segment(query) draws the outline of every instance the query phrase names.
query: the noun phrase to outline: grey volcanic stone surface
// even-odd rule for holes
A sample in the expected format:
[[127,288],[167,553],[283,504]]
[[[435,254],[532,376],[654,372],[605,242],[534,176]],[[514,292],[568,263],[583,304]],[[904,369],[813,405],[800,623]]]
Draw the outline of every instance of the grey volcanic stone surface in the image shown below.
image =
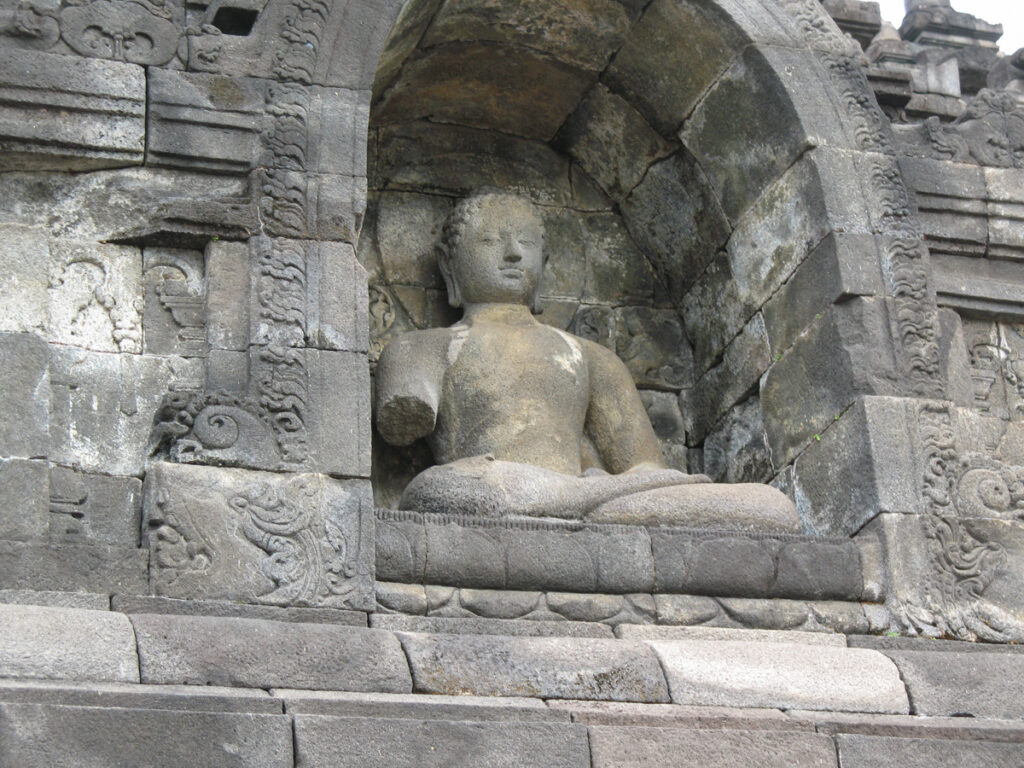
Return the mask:
[[798,721],[775,709],[710,707],[669,704],[646,704],[627,702],[601,702],[564,700],[547,702],[550,709],[571,714],[573,721],[588,725],[631,726],[709,730],[725,728],[743,730],[782,730],[811,731],[815,728],[810,722]]
[[868,650],[792,644],[692,640],[668,642],[649,641],[664,665],[674,703],[748,707],[772,707],[894,713],[909,712],[907,695],[895,666],[880,653]]
[[125,616],[105,611],[8,604],[0,606],[0,625],[3,629],[0,641],[0,677],[133,682],[139,682],[139,671],[135,640],[131,625]]
[[370,620],[371,626],[388,630],[426,633],[533,636],[554,637],[561,636],[601,638],[612,638],[613,634],[610,626],[591,622],[495,619],[470,617],[462,618],[409,616],[397,614],[374,614]]
[[646,624],[620,624],[615,631],[615,635],[623,639],[664,641],[683,640],[695,640],[746,641],[754,643],[791,643],[818,646],[847,647],[844,635],[834,633],[724,628],[701,626],[662,626]]
[[515,768],[526,765],[542,768],[587,768],[590,764],[586,729],[582,726],[546,723],[446,722],[377,718],[339,718],[297,715],[295,719],[295,740],[296,768],[446,768],[453,765],[480,766],[484,768]]
[[1024,764],[1024,744],[896,738],[849,735],[839,735],[837,739],[841,768],[873,768],[877,766],[898,766],[902,768],[931,768],[935,766],[956,766],[960,768],[991,768],[995,766],[1015,766]]
[[251,619],[136,614],[131,617],[138,639],[142,682],[168,684],[220,685],[263,688],[278,687],[364,691],[407,692],[411,690],[411,680],[405,658],[394,635],[380,630],[342,626],[277,622]]
[[271,691],[275,701],[283,704],[289,714],[322,715],[341,717],[366,717],[390,719],[496,721],[569,722],[569,712],[550,708],[541,699],[529,698],[427,695],[415,694],[353,693],[348,692],[275,689]]
[[239,765],[255,768],[292,768],[291,729],[289,719],[282,715],[272,715],[90,707],[2,703],[0,709],[0,763],[19,768],[100,768],[104,766],[145,766],[155,768],[179,768],[183,766],[216,766]]
[[593,768],[640,768],[649,766],[692,765],[704,768],[731,768],[742,765],[754,765],[765,768],[835,768],[837,764],[834,747],[830,738],[819,734],[772,731],[694,730],[658,728],[594,726],[589,729]]
[[151,709],[208,712],[244,712],[270,714],[279,714],[283,712],[282,702],[261,689],[243,689],[208,686],[142,685],[135,683],[116,683],[6,680],[0,683],[0,702],[35,704],[48,704],[85,707],[115,707],[129,709]]
[[9,589],[23,590],[111,592],[143,593],[147,590],[146,573],[149,554],[146,550],[129,547],[115,547],[97,544],[81,544],[54,546],[42,544],[0,541],[0,584]]
[[996,654],[963,652],[885,651],[896,664],[906,684],[915,714],[932,716],[951,715],[967,715],[992,718],[1024,718],[1024,655],[1003,653]]
[[669,701],[667,684],[656,656],[640,642],[581,638],[542,638],[398,633],[411,665],[415,690],[423,693],[566,698],[663,703]]
[[332,608],[288,607],[265,605],[256,605],[217,601],[189,600],[140,595],[113,595],[110,600],[112,610],[128,614],[166,614],[263,619],[282,622],[337,624],[366,627],[367,617],[364,612]]

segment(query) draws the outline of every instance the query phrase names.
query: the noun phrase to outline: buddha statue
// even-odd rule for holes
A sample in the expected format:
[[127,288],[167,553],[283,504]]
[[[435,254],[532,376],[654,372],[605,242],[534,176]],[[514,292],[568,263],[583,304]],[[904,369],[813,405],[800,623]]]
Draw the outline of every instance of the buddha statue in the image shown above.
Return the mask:
[[397,337],[384,349],[377,368],[376,425],[383,440],[400,447],[425,437],[436,463],[409,482],[399,503],[402,509],[494,517],[547,517],[593,522],[655,526],[667,525],[762,532],[801,532],[797,510],[786,496],[770,486],[755,484],[714,485],[707,477],[666,468],[659,444],[626,365],[603,346],[540,323],[535,317],[544,262],[544,231],[541,218],[528,199],[497,190],[483,190],[458,202],[446,223],[438,262],[452,306],[463,308],[463,318],[451,327],[416,330]]

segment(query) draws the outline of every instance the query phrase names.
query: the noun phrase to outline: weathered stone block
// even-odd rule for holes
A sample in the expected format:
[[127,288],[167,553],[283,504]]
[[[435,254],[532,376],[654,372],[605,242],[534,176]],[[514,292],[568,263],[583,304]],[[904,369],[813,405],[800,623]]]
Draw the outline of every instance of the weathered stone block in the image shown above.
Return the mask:
[[577,725],[524,722],[474,722],[351,717],[339,718],[305,715],[296,715],[295,720],[295,745],[296,765],[303,768],[375,766],[411,768],[421,766],[441,767],[459,763],[477,765],[513,767],[526,764],[554,768],[587,768],[590,764],[586,728]]
[[907,695],[895,666],[880,653],[854,649],[792,644],[765,644],[736,641],[694,641],[650,642],[666,670],[673,703],[747,707],[767,707],[907,713],[909,709]]
[[260,147],[259,139],[265,104],[265,83],[251,78],[219,76],[154,68],[148,78],[148,100],[146,157],[148,165],[190,169],[229,174],[245,174],[254,166]]
[[415,690],[422,693],[498,696],[535,696],[543,698],[574,698],[627,701],[668,702],[668,690],[656,657],[641,643],[627,641],[583,638],[542,638],[398,633],[411,665]]
[[4,641],[0,648],[0,677],[133,682],[139,682],[138,659],[132,627],[125,616],[105,611],[7,604],[0,606],[0,614],[4,628]]
[[769,338],[773,349],[780,351],[787,349],[814,319],[831,305],[854,296],[877,296],[883,294],[882,277],[880,269],[880,243],[873,235],[844,233],[838,234],[833,233],[820,243],[764,306],[763,311]]
[[254,619],[136,614],[130,617],[138,642],[142,682],[163,684],[216,685],[264,688],[271,687],[405,693],[412,691],[409,670],[396,637],[385,631],[336,625],[277,622]]
[[662,454],[667,466],[685,472],[688,467],[688,454],[686,442],[685,422],[679,405],[680,397],[674,392],[661,392],[650,390],[640,390],[639,393],[649,419],[662,446]]
[[318,623],[365,627],[367,623],[367,616],[363,612],[332,608],[286,607],[267,605],[256,605],[234,602],[168,598],[144,595],[114,594],[109,599],[111,610],[127,614],[164,614],[262,619],[280,622]]
[[931,716],[958,715],[992,718],[1021,719],[1024,715],[1024,655],[1017,654],[926,651],[884,651],[896,664],[909,692],[915,714]]
[[1024,758],[1024,744],[997,743],[984,741],[958,741],[943,739],[899,738],[839,734],[836,738],[842,768],[867,768],[880,765],[898,765],[902,768],[929,768],[936,765],[955,765],[964,768],[986,768],[990,766],[1019,764]]
[[781,546],[776,562],[776,574],[772,589],[772,595],[780,598],[857,600],[861,597],[864,584],[862,576],[861,559],[857,547],[851,543],[831,543],[811,541],[786,542]]
[[691,764],[709,768],[728,768],[739,765],[754,765],[777,768],[833,768],[837,765],[834,745],[829,737],[817,734],[779,731],[712,730],[642,727],[590,726],[589,731],[593,768],[639,768],[644,766],[677,764],[681,754]]
[[[690,416],[693,420],[688,439],[690,444],[699,444],[713,427],[735,404],[744,400],[757,389],[760,377],[773,363],[763,317],[759,312],[747,324],[741,333],[734,338],[726,349],[720,363],[701,375],[695,383],[693,393],[694,405]],[[763,410],[765,406],[763,395],[760,402]]]
[[48,277],[42,265],[50,264],[49,244],[46,230],[41,227],[29,227],[3,224],[0,228],[0,239],[4,244],[3,270],[0,276],[0,332],[43,333],[47,323],[48,303]]
[[[504,48],[498,56],[493,45],[475,42],[457,42],[427,50],[423,55],[408,60],[394,85],[386,92],[374,109],[375,122],[385,124],[429,118],[436,121],[492,130],[544,141],[550,140],[586,90],[596,79],[596,74],[540,56],[526,48]],[[514,90],[507,89],[510,82],[518,84]]]
[[576,160],[610,197],[621,201],[639,183],[652,163],[669,154],[673,149],[628,102],[599,83],[592,88],[559,130],[556,142]]
[[774,364],[762,380],[761,403],[774,466],[782,466],[790,462],[806,443],[822,433],[861,395],[897,395],[899,370],[892,338],[889,307],[884,300],[856,298],[830,307]]
[[569,206],[573,199],[568,160],[543,144],[502,135],[495,132],[455,126],[439,126],[420,121],[380,127],[375,169],[371,170],[372,187],[466,194],[481,186],[529,189],[539,202]]
[[4,541],[0,545],[0,586],[9,589],[30,589],[34,590],[143,593],[147,590],[146,581],[148,554],[145,550],[96,544],[64,544],[60,546]]
[[[717,357],[753,314],[772,297],[832,229],[853,230],[863,228],[867,213],[856,209],[856,198],[849,193],[849,188],[856,188],[857,180],[851,169],[836,162],[836,155],[816,152],[805,156],[774,181],[738,220],[728,242],[722,264],[716,263],[698,280],[683,302],[688,335],[695,341],[695,356],[703,367]],[[807,302],[821,300],[817,296],[802,299]]]
[[486,521],[455,516],[379,510],[376,565],[379,579],[399,581],[407,577],[421,578],[424,583],[490,589],[533,590],[563,590],[577,592],[648,592],[653,586],[653,565],[648,534],[645,528],[608,525],[579,525],[557,522]]
[[282,714],[282,703],[263,690],[201,686],[152,686],[135,683],[50,681],[36,680],[6,680],[0,683],[0,701],[21,704],[43,704],[82,707],[116,707],[126,709],[169,710],[207,712],[237,712],[271,714]]
[[655,563],[656,587],[658,592],[753,597],[768,596],[775,573],[775,564],[771,547],[756,538],[722,535],[695,536],[692,531],[680,531],[652,529],[651,534]]
[[566,723],[570,720],[567,713],[551,709],[540,699],[527,698],[427,695],[411,694],[363,693],[285,689],[276,689],[271,692],[276,702],[281,702],[289,714],[341,717],[451,721],[478,721],[555,722]]
[[[920,508],[919,476],[913,439],[917,429],[916,412],[909,400],[884,397],[862,397],[840,416],[798,457],[794,466],[795,493],[802,523],[809,533],[828,535],[852,535],[879,512],[914,512]],[[836,488],[843,488],[841,495],[834,492]]]
[[[587,302],[603,303],[607,302],[648,304],[652,301],[656,284],[656,279],[650,262],[631,237],[620,217],[610,213],[596,213],[581,217],[583,253],[584,259],[580,259],[580,267],[585,267],[585,274],[580,274],[576,286],[577,292],[581,286],[583,300]],[[575,273],[568,273],[565,282],[570,278],[575,277]],[[573,219],[579,215],[572,213]],[[552,250],[547,245],[545,251]]]
[[433,195],[384,191],[376,195],[376,214],[375,221],[376,245],[379,251],[381,278],[389,283],[417,285],[432,288],[441,288],[443,284],[437,265],[436,245],[441,242],[443,226],[452,206],[450,199]]
[[766,438],[759,398],[753,396],[728,412],[709,433],[704,442],[704,459],[703,472],[716,482],[736,483],[749,482],[767,482],[774,474]]
[[208,346],[214,350],[245,351],[249,342],[250,276],[250,261],[249,250],[244,243],[215,241],[208,244],[206,251],[206,325]]
[[206,355],[206,303],[204,294],[205,274],[204,255],[201,251],[172,248],[145,248],[142,255],[142,283],[143,299],[142,328],[142,349],[147,354],[190,356],[194,357]]
[[84,592],[69,592],[45,590],[21,589],[0,589],[0,603],[7,603],[53,607],[78,608],[92,610],[110,610],[110,595]]
[[145,76],[142,66],[122,62],[8,49],[0,52],[0,85],[4,94],[0,101],[0,145],[4,149],[1,170],[79,170],[142,165],[144,144]]
[[671,310],[659,310],[646,307],[623,307],[616,310],[616,353],[630,371],[637,386],[669,390],[692,386],[694,372],[691,350],[678,313]]
[[250,313],[251,321],[250,338],[252,343],[283,346],[309,346],[324,349],[365,352],[368,347],[368,325],[365,270],[356,261],[353,248],[346,243],[302,241],[265,237],[252,241],[253,280]]
[[[734,221],[807,149],[823,139],[845,142],[845,129],[831,116],[837,114],[825,104],[804,103],[819,94],[831,92],[833,88],[809,57],[794,49],[748,45],[737,60],[714,84],[693,111],[680,134],[683,142],[697,158],[712,183],[725,214]],[[785,84],[777,77],[779,70],[788,72]]]
[[49,341],[98,351],[134,353],[142,352],[142,258],[138,249],[125,246],[95,243],[72,243],[57,241],[52,250],[49,279],[48,335]]
[[500,635],[546,637],[574,637],[613,638],[612,629],[608,625],[588,622],[570,621],[520,620],[472,617],[458,618],[438,616],[410,616],[395,614],[373,614],[370,623],[372,627],[394,631],[446,634]]
[[[612,52],[620,47],[629,29],[631,18],[625,4],[608,0],[573,0],[569,3],[547,0],[511,7],[489,3],[482,6],[468,0],[444,3],[420,44],[426,47],[455,41],[486,41],[524,46],[546,52],[558,60],[583,69],[600,71],[604,68]],[[494,23],[496,8],[500,8],[501,23]]]
[[0,370],[5,371],[0,381],[0,399],[5,405],[3,417],[0,421],[0,456],[16,458],[41,458],[47,456],[49,441],[48,434],[50,425],[48,395],[50,380],[48,369],[48,349],[43,339],[36,335],[0,333]]
[[643,624],[622,624],[615,629],[615,636],[624,639],[662,641],[692,640],[707,641],[742,641],[762,643],[785,643],[807,645],[838,647],[846,647],[845,637],[840,634],[819,632],[747,629],[701,626],[663,626]]
[[189,599],[228,600],[284,606],[327,606],[339,608],[369,608],[373,606],[372,563],[373,518],[369,487],[362,481],[337,481],[323,475],[269,473],[158,462],[150,467],[145,484],[144,525],[151,554],[150,585],[156,595]]
[[49,532],[51,540],[58,542],[95,541],[127,547],[138,547],[141,521],[141,482],[136,478],[117,477],[82,473],[66,467],[51,466],[49,476]]
[[621,204],[624,220],[632,236],[651,261],[672,299],[680,298],[726,241],[729,233],[729,224],[704,173],[692,155],[684,149],[652,165],[642,180]]
[[235,762],[256,768],[290,768],[293,762],[290,719],[282,715],[244,714],[22,704],[2,703],[0,707],[0,736],[4,744],[4,760],[21,768],[57,768],[125,764],[166,768],[184,765],[223,765]]
[[166,392],[173,389],[200,389],[202,385],[202,361],[194,358],[164,357],[100,353],[66,346],[50,345],[50,460],[63,465],[76,467],[89,472],[101,472],[124,476],[141,476],[155,415]]
[[[636,106],[663,135],[669,135],[677,129],[703,94],[732,60],[734,51],[739,50],[745,42],[744,37],[735,27],[721,24],[713,13],[695,2],[672,2],[659,0],[648,6],[604,77],[613,89],[634,100]],[[658,56],[652,56],[651,51],[658,51]]]
[[45,461],[15,459],[5,460],[0,458],[0,538],[21,541],[37,541],[45,539],[50,528],[49,511],[49,489],[48,467]]

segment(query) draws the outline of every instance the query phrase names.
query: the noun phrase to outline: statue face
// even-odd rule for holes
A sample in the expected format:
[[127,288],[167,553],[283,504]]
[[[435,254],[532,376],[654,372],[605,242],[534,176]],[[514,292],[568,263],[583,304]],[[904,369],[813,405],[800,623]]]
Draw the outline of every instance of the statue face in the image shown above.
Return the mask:
[[469,219],[451,257],[451,268],[463,303],[509,303],[530,304],[537,290],[543,268],[542,239],[542,226],[536,214],[527,203],[501,198],[484,200],[476,214]]

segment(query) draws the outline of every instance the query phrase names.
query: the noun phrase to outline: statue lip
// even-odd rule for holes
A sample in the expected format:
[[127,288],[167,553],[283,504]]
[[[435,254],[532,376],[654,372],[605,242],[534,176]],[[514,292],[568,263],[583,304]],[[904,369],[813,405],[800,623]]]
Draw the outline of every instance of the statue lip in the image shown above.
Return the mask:
[[505,267],[500,270],[501,274],[511,277],[522,277],[525,273],[523,269],[516,267]]

